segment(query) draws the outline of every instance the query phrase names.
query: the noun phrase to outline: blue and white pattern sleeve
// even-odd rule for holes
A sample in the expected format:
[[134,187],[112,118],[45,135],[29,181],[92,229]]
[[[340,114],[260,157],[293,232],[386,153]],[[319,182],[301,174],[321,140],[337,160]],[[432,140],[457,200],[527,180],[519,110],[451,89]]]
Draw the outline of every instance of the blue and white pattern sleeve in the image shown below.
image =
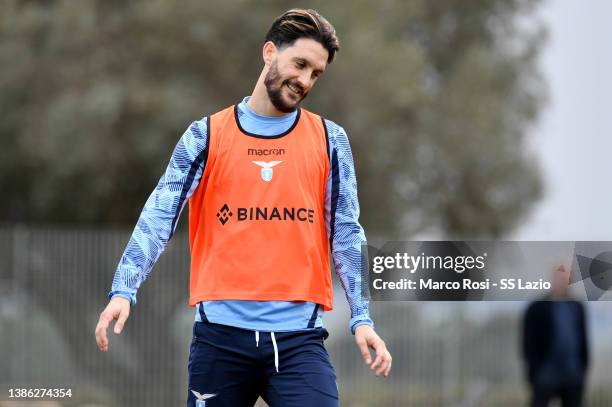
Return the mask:
[[207,155],[207,121],[203,119],[192,123],[179,140],[173,152],[172,156],[165,172],[160,179],[156,187],[146,202],[115,273],[109,297],[120,296],[129,300],[133,306],[136,302],[136,292],[140,285],[147,277],[175,231],[182,209],[198,185],[201,178]]
[[325,203],[326,211],[325,216],[328,235],[335,267],[335,271],[344,290],[351,312],[351,318],[349,324],[350,329],[353,335],[357,326],[365,324],[373,326],[373,322],[369,315],[369,300],[362,297],[362,282],[361,273],[362,261],[361,250],[366,241],[364,230],[358,220],[360,211],[357,193],[357,185],[353,159],[348,139],[344,129],[331,121],[325,120],[329,142],[330,172],[327,187]]

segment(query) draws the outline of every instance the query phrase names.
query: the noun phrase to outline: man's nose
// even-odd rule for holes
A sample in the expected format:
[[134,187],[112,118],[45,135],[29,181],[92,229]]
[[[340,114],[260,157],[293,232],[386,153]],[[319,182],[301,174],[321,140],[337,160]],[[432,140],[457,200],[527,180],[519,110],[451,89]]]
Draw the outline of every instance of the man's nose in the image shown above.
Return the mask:
[[302,89],[305,94],[309,89],[310,85],[310,75],[307,73],[302,73],[298,78],[298,82]]

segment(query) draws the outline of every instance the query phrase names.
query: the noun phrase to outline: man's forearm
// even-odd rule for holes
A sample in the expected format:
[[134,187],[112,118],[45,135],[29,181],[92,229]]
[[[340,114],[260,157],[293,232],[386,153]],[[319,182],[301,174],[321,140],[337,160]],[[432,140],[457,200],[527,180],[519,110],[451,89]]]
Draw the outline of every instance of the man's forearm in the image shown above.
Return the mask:
[[331,247],[336,273],[345,292],[351,311],[350,329],[353,333],[357,326],[363,324],[374,325],[369,315],[369,301],[362,294],[361,263],[363,259],[361,253],[362,245],[366,242],[365,234],[358,220],[359,216],[359,204],[357,194],[357,185],[352,155],[347,136],[344,130],[331,121],[326,121],[330,146],[330,176],[328,180],[326,199],[326,207],[328,211],[328,223]]
[[136,304],[136,293],[141,283],[146,279],[174,233],[180,213],[189,198],[199,183],[206,159],[207,135],[206,121],[199,121],[193,123],[185,132],[177,144],[165,172],[160,179],[155,189],[149,197],[141,213],[130,239],[117,267],[109,297],[120,296],[129,299],[132,304]]

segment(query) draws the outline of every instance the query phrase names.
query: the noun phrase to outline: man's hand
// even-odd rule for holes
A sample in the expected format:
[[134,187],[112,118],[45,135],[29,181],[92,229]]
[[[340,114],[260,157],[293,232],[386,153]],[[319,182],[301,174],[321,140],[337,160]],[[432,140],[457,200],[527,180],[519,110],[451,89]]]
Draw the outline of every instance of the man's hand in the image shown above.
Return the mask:
[[[386,377],[388,376],[391,369],[392,359],[391,355],[387,349],[385,343],[378,335],[370,325],[360,325],[355,330],[355,339],[365,362],[370,368],[370,369],[375,371],[376,376],[384,375]],[[373,363],[369,348],[371,348],[375,351],[376,357]]]
[[107,335],[107,329],[111,321],[115,320],[117,321],[114,326],[114,333],[119,336],[129,315],[130,309],[130,301],[124,298],[115,296],[110,301],[106,308],[101,314],[95,330],[95,335],[97,344],[100,350],[104,352],[108,351],[108,345],[109,343]]

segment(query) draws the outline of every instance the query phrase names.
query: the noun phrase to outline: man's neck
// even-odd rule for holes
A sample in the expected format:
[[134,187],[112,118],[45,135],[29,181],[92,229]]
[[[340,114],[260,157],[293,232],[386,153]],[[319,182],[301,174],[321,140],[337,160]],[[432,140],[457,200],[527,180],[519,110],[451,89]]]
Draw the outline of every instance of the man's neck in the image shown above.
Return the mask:
[[256,84],[251,96],[248,101],[247,104],[249,108],[259,115],[264,116],[282,116],[288,114],[277,110],[268,97],[264,82],[265,74],[263,70]]

